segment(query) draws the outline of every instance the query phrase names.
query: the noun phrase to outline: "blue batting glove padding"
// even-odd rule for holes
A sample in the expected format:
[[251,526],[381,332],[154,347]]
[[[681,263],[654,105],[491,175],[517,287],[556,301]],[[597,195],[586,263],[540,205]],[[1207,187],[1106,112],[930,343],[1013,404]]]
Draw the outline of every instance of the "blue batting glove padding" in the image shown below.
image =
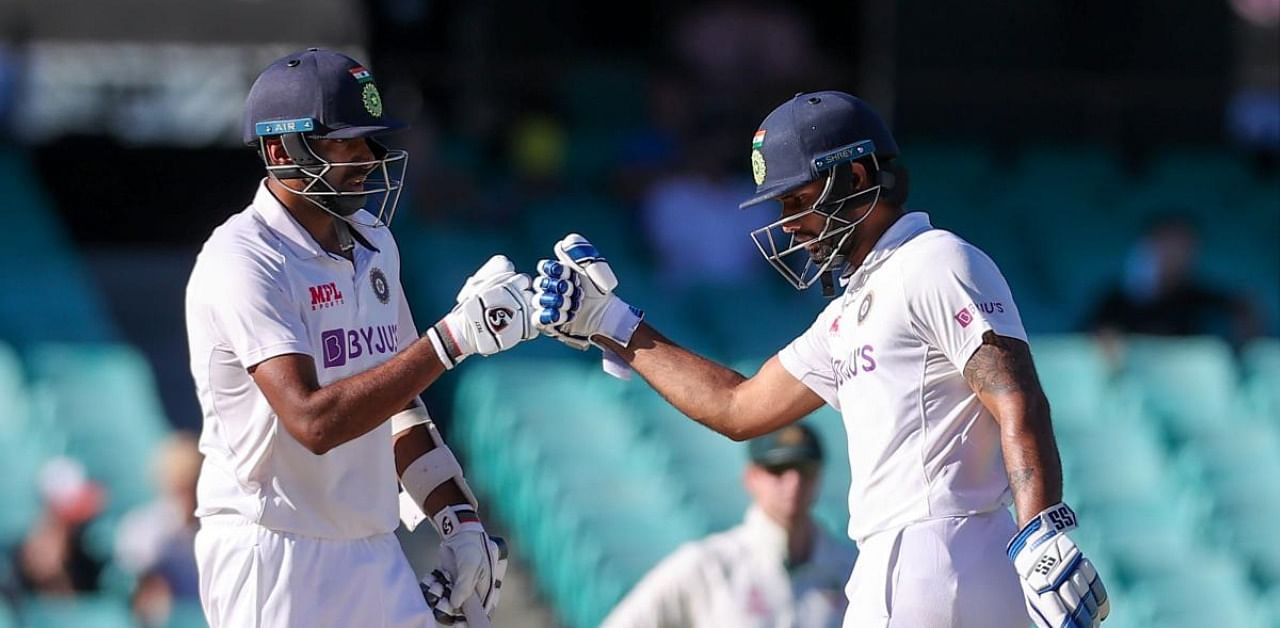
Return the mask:
[[547,277],[560,278],[564,275],[564,267],[560,262],[553,260],[542,260],[539,264],[539,272]]
[[543,294],[539,298],[539,305],[545,308],[556,309],[558,310],[564,303],[564,298],[562,294],[548,292]]
[[580,243],[566,249],[565,253],[568,257],[576,262],[587,262],[604,261],[594,246],[589,243]]
[[559,279],[551,277],[543,277],[540,282],[540,288],[543,292],[563,294],[568,290],[569,282],[563,279]]
[[559,322],[560,314],[558,310],[554,309],[544,309],[539,311],[539,320],[541,325],[548,325]]

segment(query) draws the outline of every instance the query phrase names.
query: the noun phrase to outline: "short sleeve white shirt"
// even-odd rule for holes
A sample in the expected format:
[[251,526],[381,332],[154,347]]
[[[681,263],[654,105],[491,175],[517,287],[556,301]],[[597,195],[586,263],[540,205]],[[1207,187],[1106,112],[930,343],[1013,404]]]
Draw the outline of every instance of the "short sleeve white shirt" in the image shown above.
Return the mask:
[[844,295],[830,303],[806,332],[778,353],[787,371],[842,413],[849,444],[851,473],[849,534],[858,541],[874,533],[929,519],[986,512],[1010,505],[1011,496],[1001,454],[998,425],[967,384],[961,372],[987,331],[1026,341],[1026,335],[1007,283],[989,256],[950,232],[931,227],[927,214],[916,212],[903,215],[881,238],[861,266],[849,277]]
[[[199,448],[205,457],[198,484],[197,516],[233,514],[271,529],[322,538],[352,539],[390,532],[398,525],[398,492],[389,422],[320,456],[311,452],[288,433],[247,370],[270,358],[286,354],[310,355],[322,386],[381,364],[416,339],[417,334],[401,288],[399,254],[388,228],[358,228],[358,233],[373,248],[357,243],[353,262],[324,251],[273,196],[263,183],[250,206],[214,230],[198,256],[187,287],[186,316],[192,372],[204,419]],[[372,217],[362,213],[361,222],[372,223]]]

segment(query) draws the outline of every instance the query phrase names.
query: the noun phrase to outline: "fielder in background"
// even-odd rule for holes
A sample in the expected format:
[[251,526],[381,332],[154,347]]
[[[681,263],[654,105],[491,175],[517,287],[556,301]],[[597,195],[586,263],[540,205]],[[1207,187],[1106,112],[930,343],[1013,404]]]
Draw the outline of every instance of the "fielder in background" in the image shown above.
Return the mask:
[[731,529],[685,545],[652,569],[624,598],[603,623],[603,628],[719,628],[727,625],[742,628],[839,628],[847,604],[841,589],[853,566],[857,551],[849,544],[834,537],[813,520],[811,510],[820,487],[823,453],[816,434],[804,424],[795,424],[751,441],[743,482],[753,501],[743,523]]
[[[295,626],[346,628],[417,628],[466,621],[475,628],[496,605],[503,566],[499,546],[486,534],[459,464],[433,425],[418,396],[442,374],[471,354],[495,354],[537,334],[529,320],[529,280],[498,255],[464,284],[457,307],[419,338],[401,287],[399,252],[387,226],[395,212],[407,153],[386,148],[374,138],[401,127],[387,116],[371,72],[355,60],[335,52],[309,48],[283,57],[266,68],[251,87],[245,106],[244,141],[258,151],[267,172],[250,206],[215,229],[200,252],[187,288],[186,313],[193,376],[204,415],[196,512],[201,524],[194,543],[202,605],[212,628]],[[403,516],[412,527],[427,515],[442,537],[439,569],[419,585],[393,532]]]
[[[954,234],[931,226],[927,213],[906,211],[907,179],[896,142],[878,115],[864,102],[843,92],[798,93],[767,116],[752,137],[750,154],[757,194],[742,205],[776,202],[781,218],[751,234],[763,256],[798,290],[818,283],[833,300],[802,334],[748,377],[683,349],[642,321],[643,313],[612,294],[618,282],[601,253],[575,233],[555,245],[556,260],[541,261],[535,285],[543,331],[574,347],[600,346],[612,373],[633,369],[685,415],[733,439],[748,439],[792,423],[826,403],[841,411],[848,436],[851,474],[849,535],[859,544],[859,559],[846,588],[850,606],[843,624],[849,628],[1025,628],[1029,617],[1044,628],[1090,628],[1109,614],[1108,596],[1097,574],[1069,536],[1078,520],[1062,499],[1062,475],[1046,397],[1041,389],[1018,310],[1001,272],[986,254]],[[750,302],[733,304],[724,314],[751,318]]]

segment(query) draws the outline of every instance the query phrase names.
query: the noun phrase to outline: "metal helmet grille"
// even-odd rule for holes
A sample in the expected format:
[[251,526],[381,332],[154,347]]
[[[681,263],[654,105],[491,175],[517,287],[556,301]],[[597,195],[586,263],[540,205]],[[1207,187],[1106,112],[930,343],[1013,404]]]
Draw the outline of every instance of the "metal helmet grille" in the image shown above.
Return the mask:
[[[366,161],[334,162],[324,160],[312,151],[304,136],[299,134],[297,138],[300,143],[286,142],[286,150],[295,163],[288,164],[265,164],[268,175],[278,179],[305,180],[305,185],[300,189],[285,186],[290,193],[303,197],[335,217],[353,225],[365,227],[379,227],[389,225],[395,214],[403,187],[403,181],[408,159],[408,151],[397,149],[386,149],[372,139],[367,140],[375,153],[375,159]],[[344,191],[338,189],[325,178],[337,168],[369,169],[365,179],[363,189],[359,191]],[[359,215],[360,208],[365,210],[371,217],[362,219]],[[267,159],[263,140],[262,152],[264,163]]]
[[[769,224],[752,231],[750,235],[758,250],[768,263],[792,286],[798,290],[806,290],[828,273],[841,271],[845,263],[844,250],[856,228],[871,215],[880,200],[882,185],[878,183],[866,189],[837,198],[830,198],[835,180],[834,166],[828,172],[822,193],[810,207],[793,215],[783,217]],[[794,234],[785,232],[783,226],[815,213],[825,216],[823,228],[817,236],[807,240],[801,240]],[[871,196],[870,206],[862,216],[855,220],[846,214],[862,204],[859,199]],[[878,181],[879,165],[873,154],[871,158]]]

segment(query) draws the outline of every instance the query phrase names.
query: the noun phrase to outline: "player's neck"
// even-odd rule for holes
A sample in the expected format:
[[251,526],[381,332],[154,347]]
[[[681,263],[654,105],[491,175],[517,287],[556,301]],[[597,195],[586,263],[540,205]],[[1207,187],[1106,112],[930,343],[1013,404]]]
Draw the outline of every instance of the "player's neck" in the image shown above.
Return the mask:
[[334,223],[337,219],[307,199],[285,188],[284,184],[269,178],[266,185],[299,225],[303,227],[323,250],[346,257],[347,253],[343,252],[339,243]]
[[850,268],[858,268],[875,247],[883,236],[905,213],[901,208],[885,204],[875,208],[867,218],[855,229],[852,246],[846,260]]

